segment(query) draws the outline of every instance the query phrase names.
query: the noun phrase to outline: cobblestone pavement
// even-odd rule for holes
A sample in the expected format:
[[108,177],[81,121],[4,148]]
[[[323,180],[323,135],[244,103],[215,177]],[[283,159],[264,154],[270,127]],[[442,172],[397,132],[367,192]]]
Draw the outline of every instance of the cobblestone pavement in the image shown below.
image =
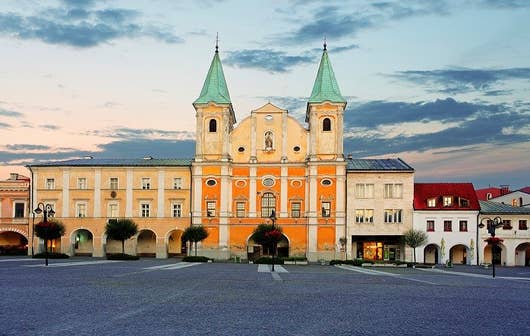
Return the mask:
[[258,265],[220,263],[192,264],[169,260],[143,259],[139,261],[111,262],[102,259],[74,258],[67,260],[52,260],[49,267],[43,267],[43,260],[34,260],[22,257],[0,258],[0,279],[3,292],[0,314],[0,335],[299,335],[445,335],[449,334],[470,335],[530,335],[530,268],[498,268],[496,280],[489,277],[491,270],[465,266],[443,269],[356,268],[351,266],[283,265],[274,274],[266,267],[258,270]]

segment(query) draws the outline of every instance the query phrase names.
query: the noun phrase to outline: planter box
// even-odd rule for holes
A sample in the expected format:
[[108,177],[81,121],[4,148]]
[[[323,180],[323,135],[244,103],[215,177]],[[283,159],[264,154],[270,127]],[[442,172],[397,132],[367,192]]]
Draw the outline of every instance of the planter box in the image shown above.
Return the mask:
[[287,265],[294,265],[297,263],[294,261],[284,261],[284,264]]
[[306,260],[301,260],[299,261],[295,261],[295,264],[298,265],[308,265],[308,261]]

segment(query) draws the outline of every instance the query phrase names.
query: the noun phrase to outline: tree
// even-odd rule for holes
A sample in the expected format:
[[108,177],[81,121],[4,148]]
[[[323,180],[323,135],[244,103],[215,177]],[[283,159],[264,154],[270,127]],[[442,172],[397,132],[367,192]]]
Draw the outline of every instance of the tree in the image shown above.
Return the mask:
[[207,238],[209,234],[207,230],[201,225],[197,226],[191,226],[185,229],[181,239],[185,242],[193,242],[195,246],[195,256],[197,256],[197,243],[202,241]]
[[122,245],[122,252],[124,255],[124,242],[128,239],[135,235],[138,231],[137,224],[133,220],[129,219],[119,219],[117,220],[109,220],[106,225],[105,232],[108,238],[115,240],[121,241]]
[[416,247],[423,245],[428,241],[428,237],[426,233],[422,231],[418,230],[410,229],[404,233],[403,238],[403,242],[407,245],[413,248],[414,254],[414,263],[416,263]]
[[282,229],[278,226],[274,224],[259,224],[254,231],[252,237],[253,241],[265,247],[269,247],[272,251],[272,269],[274,272],[274,258],[277,245],[282,239]]
[[60,222],[55,220],[53,221],[49,221],[45,220],[35,225],[34,231],[36,236],[44,240],[45,250],[45,265],[48,266],[48,242],[51,240],[57,239],[64,235],[65,230],[64,225]]

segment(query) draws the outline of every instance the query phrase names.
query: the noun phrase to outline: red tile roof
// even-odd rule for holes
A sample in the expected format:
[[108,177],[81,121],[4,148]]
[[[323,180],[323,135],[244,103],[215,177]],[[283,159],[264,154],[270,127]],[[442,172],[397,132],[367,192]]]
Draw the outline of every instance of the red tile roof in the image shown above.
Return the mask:
[[[510,192],[510,190],[502,189],[504,188],[494,187],[491,187],[487,188],[479,189],[475,190],[477,198],[480,200],[486,201],[492,198],[498,197],[505,194]],[[488,194],[491,194],[491,197],[487,198]]]
[[522,191],[526,193],[529,193],[530,195],[530,186],[525,187],[518,190]]
[[[468,210],[480,210],[480,206],[472,183],[414,183],[414,210]],[[452,196],[452,206],[443,206],[443,196]],[[433,207],[428,207],[427,200],[432,198],[436,199],[436,205]],[[468,200],[468,207],[461,206],[461,199],[465,199]]]

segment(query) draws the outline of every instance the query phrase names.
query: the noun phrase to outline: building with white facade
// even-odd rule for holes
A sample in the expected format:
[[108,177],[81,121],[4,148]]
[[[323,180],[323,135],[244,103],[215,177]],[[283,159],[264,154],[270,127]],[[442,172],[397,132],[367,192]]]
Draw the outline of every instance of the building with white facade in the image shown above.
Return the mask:
[[454,264],[468,264],[473,265],[477,264],[476,250],[477,230],[477,223],[480,207],[472,183],[415,183],[414,188],[414,229],[427,232],[428,241],[424,248],[417,249],[417,261],[432,264],[442,264],[450,261]]

